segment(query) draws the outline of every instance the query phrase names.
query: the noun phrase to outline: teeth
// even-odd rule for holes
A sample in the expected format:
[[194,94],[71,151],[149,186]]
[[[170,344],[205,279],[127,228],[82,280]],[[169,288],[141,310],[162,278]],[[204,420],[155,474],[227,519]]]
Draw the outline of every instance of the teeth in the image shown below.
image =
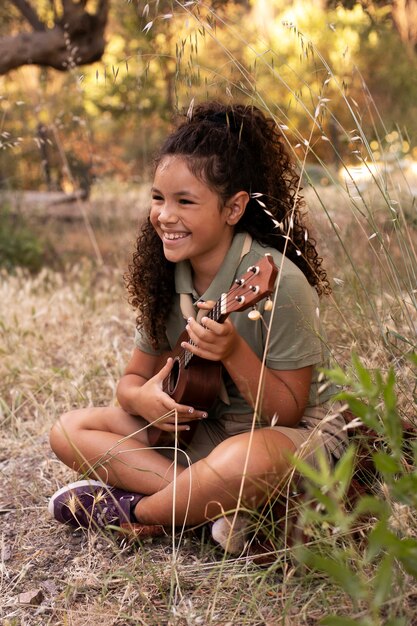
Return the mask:
[[164,233],[164,238],[170,240],[174,240],[184,238],[187,236],[187,233]]

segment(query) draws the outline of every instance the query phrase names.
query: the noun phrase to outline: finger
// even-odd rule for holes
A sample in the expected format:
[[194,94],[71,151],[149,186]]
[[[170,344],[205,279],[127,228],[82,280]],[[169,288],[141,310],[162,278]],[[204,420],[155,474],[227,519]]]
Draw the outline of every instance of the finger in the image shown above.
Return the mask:
[[200,358],[212,361],[217,361],[221,359],[218,353],[218,346],[214,343],[209,345],[199,345],[191,344],[187,342],[182,342],[181,346],[196,356],[200,357]]
[[207,417],[207,411],[197,410],[190,406],[184,405],[176,404],[174,408],[176,409],[178,414],[181,418],[185,420],[189,420]]
[[173,423],[165,422],[157,425],[157,428],[166,432],[184,431],[188,431],[192,428],[190,426],[186,424],[182,425]]
[[204,411],[195,411],[191,414],[183,414],[179,416],[179,420],[182,422],[191,422],[197,420],[205,419],[208,417],[208,413]]
[[176,421],[172,420],[169,420],[163,423],[166,425],[175,426],[176,423],[182,430],[187,430],[187,427],[194,423],[201,421],[202,421],[207,418],[194,418],[182,417],[184,418],[178,417]]
[[194,349],[198,346],[202,346],[204,342],[201,336],[190,329],[187,329],[189,336],[189,341],[186,341],[182,342],[181,346],[187,350],[193,353],[195,353]]
[[192,327],[191,325],[187,324],[186,329],[188,333],[189,337],[189,342],[182,342],[187,345],[188,344],[192,346],[192,344],[198,345],[203,343],[203,334],[204,329],[200,328],[202,327],[197,328],[194,326]]
[[190,342],[183,342],[181,343],[181,347],[193,354],[200,356],[202,356],[202,346],[196,342],[198,342],[197,338],[196,337],[195,339]]
[[214,307],[216,303],[212,300],[207,300],[209,301],[197,301],[197,303],[196,303],[198,308],[204,310],[210,310]]
[[165,410],[164,415],[159,418],[165,423],[175,423],[175,413],[177,416],[178,421],[183,422],[192,421],[196,419],[202,419],[208,417],[207,411],[202,410],[198,410],[189,405],[177,404],[173,398],[167,394],[163,394],[166,400],[161,405]]
[[187,319],[187,322],[186,329],[188,333],[192,332],[195,334],[203,333],[205,329],[204,329],[202,325],[193,318],[191,317]]
[[178,404],[173,397],[164,392],[164,400],[163,405],[166,410],[166,413],[171,413],[168,417],[172,417],[172,421],[174,418],[175,412],[183,417],[187,417],[189,420],[193,417],[195,413],[200,414],[202,411],[196,411],[195,408],[189,405]]
[[190,421],[190,417],[188,415],[183,417],[176,415],[174,411],[169,411],[164,415],[157,418],[151,424],[156,427],[164,430],[167,425],[175,427],[175,424],[181,425],[182,429],[186,429],[187,422]]
[[219,337],[228,335],[235,332],[235,328],[233,324],[230,319],[227,319],[222,323],[217,322],[205,316],[201,319],[201,323],[205,329],[210,331],[210,335],[207,334],[205,339],[210,340],[212,334],[213,334]]
[[167,375],[168,375],[172,368],[174,363],[174,359],[170,356],[167,360],[166,364],[155,374],[155,378],[158,380],[163,381]]
[[217,335],[220,335],[224,333],[224,323],[221,324],[213,320],[206,316],[204,316],[201,320],[201,327]]
[[[202,346],[207,345],[207,346],[215,341],[212,330],[205,327],[195,321],[192,319],[187,322],[186,329],[191,341],[198,345]],[[221,325],[214,322],[216,328],[218,325],[221,329]]]

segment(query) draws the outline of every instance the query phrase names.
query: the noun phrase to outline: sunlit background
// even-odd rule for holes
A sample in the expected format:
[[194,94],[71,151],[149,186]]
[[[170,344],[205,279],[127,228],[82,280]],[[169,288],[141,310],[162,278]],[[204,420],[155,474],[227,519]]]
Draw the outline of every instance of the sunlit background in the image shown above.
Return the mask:
[[[401,39],[389,14],[389,3],[344,3],[351,8],[318,0],[299,2],[255,0],[251,2],[174,3],[113,2],[106,32],[107,45],[102,61],[63,72],[29,65],[6,74],[1,79],[1,121],[0,184],[5,189],[71,189],[80,185],[89,189],[99,180],[141,182],[149,178],[149,165],[154,149],[167,129],[173,110],[187,108],[192,100],[213,99],[254,101],[270,111],[284,127],[295,157],[308,166],[324,163],[334,171],[344,169],[343,178],[355,175],[362,184],[373,173],[358,158],[376,162],[375,168],[400,162],[414,177],[413,160],[417,155],[417,104],[416,57]],[[24,27],[17,10],[3,24],[3,33],[16,33]],[[40,16],[48,19],[50,9],[47,2],[38,2]],[[45,157],[48,162],[48,176],[45,172]]]

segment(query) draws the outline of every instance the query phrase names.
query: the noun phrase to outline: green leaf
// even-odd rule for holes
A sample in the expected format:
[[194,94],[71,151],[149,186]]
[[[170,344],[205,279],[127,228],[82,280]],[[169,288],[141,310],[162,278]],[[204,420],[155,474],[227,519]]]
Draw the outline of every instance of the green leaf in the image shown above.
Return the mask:
[[403,438],[403,429],[400,417],[397,408],[397,396],[395,387],[396,383],[395,374],[392,368],[390,368],[383,390],[384,406],[385,410],[384,423],[388,442],[396,456],[400,457]]
[[383,558],[379,565],[373,581],[373,605],[379,609],[389,598],[393,591],[393,584],[392,586],[394,570],[394,559],[393,555],[388,553]]
[[372,380],[369,370],[364,366],[363,366],[358,357],[354,352],[352,355],[352,361],[355,371],[362,386],[364,390],[368,392],[368,394],[374,395],[375,391],[375,386]]
[[398,538],[389,528],[387,518],[382,520],[379,520],[368,536],[368,542],[367,557],[370,561],[382,551],[392,550],[396,554]]
[[415,469],[412,473],[403,475],[394,482],[390,487],[391,493],[393,498],[400,501],[400,502],[417,508],[417,474]]
[[360,517],[365,514],[374,514],[372,515],[388,518],[390,511],[388,503],[382,500],[378,499],[374,496],[362,496],[359,500],[354,510],[354,514],[355,518]]
[[417,579],[417,540],[413,538],[406,538],[404,539],[398,539],[396,555],[407,572],[409,574],[414,578]]
[[302,476],[306,478],[314,484],[321,486],[327,481],[327,476],[324,480],[321,472],[312,467],[310,464],[298,457],[291,455],[291,460],[295,467],[299,472]]
[[332,369],[326,369],[320,370],[325,374],[326,378],[328,378],[337,385],[345,386],[349,386],[351,381],[344,371],[340,367],[336,367]]
[[334,479],[340,484],[340,488],[338,490],[338,496],[341,497],[345,494],[350,484],[354,469],[354,465],[356,456],[356,450],[355,446],[349,446],[346,451],[339,460],[336,466],[334,473]]
[[390,455],[384,452],[377,452],[372,455],[373,461],[377,470],[382,474],[385,479],[392,478],[393,475],[401,472],[401,467],[397,460]]
[[300,550],[299,558],[308,565],[314,569],[324,573],[328,575],[330,579],[338,584],[343,588],[345,592],[349,594],[353,601],[355,602],[366,597],[366,587],[354,570],[346,565],[343,561],[316,554],[307,548]]
[[360,418],[363,420],[369,418],[370,412],[369,406],[364,402],[356,397],[346,393],[344,397],[348,404],[350,409],[355,416]]
[[389,552],[392,557],[398,559],[409,574],[417,579],[417,539],[409,537],[404,538],[400,538],[389,529],[386,521],[380,521],[370,533],[368,541],[368,558],[372,559],[377,554],[382,550]]

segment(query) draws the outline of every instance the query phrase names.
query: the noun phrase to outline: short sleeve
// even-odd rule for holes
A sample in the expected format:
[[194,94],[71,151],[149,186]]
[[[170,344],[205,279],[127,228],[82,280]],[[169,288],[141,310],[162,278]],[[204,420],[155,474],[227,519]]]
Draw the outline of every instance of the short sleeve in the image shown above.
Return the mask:
[[136,348],[148,354],[158,356],[162,353],[170,349],[168,342],[164,345],[158,350],[155,350],[152,346],[149,338],[143,328],[136,328],[135,331],[134,343]]
[[[323,361],[323,345],[320,334],[319,306],[317,293],[301,273],[291,272],[283,275],[282,280],[278,288],[278,294],[272,324],[266,362],[267,367],[273,369],[290,370],[317,364]],[[268,326],[270,318],[270,313],[265,313],[264,317]]]

